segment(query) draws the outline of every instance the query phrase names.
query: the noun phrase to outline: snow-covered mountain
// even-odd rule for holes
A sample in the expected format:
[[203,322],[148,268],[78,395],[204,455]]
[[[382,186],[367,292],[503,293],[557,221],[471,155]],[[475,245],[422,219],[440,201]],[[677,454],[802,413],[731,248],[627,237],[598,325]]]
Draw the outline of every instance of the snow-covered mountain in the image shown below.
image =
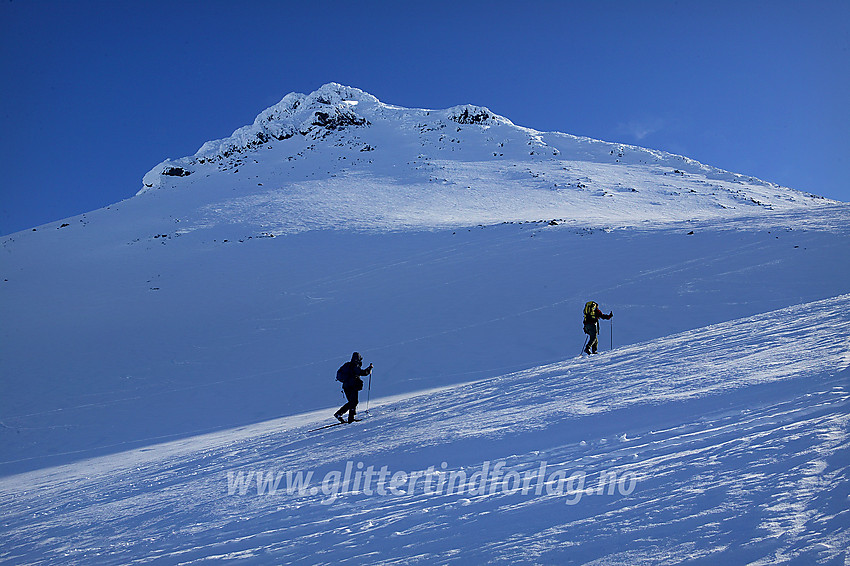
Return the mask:
[[[309,95],[291,94],[226,139],[205,143],[195,156],[166,160],[146,175],[139,195],[109,207],[0,239],[0,510],[0,562],[29,564],[162,562],[345,563],[845,563],[850,542],[850,440],[847,381],[850,364],[850,206],[651,150],[523,128],[479,105],[427,111],[390,106],[355,88],[330,83]],[[368,419],[356,424],[318,430],[343,401],[333,376],[355,349],[374,365]],[[616,315],[602,326],[602,356],[582,359],[581,307],[591,298]],[[291,480],[313,478],[292,491]]]
[[258,115],[253,124],[236,130],[230,137],[205,143],[194,156],[164,161],[145,175],[141,194],[164,190],[182,193],[166,206],[186,219],[179,232],[215,225],[237,223],[270,233],[285,233],[328,226],[391,229],[487,224],[509,221],[565,220],[582,224],[636,225],[643,222],[716,218],[757,214],[764,210],[780,211],[824,204],[824,199],[711,167],[681,156],[630,146],[523,128],[481,106],[463,105],[444,110],[409,109],[385,104],[360,90],[331,83],[308,95],[290,94]]

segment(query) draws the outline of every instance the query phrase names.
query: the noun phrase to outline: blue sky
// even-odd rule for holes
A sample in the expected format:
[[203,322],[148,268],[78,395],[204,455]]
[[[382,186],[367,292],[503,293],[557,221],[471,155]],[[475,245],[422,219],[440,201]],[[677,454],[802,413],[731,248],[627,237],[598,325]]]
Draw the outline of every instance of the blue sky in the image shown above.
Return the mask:
[[142,175],[163,159],[193,154],[204,141],[227,136],[289,92],[310,92],[331,80],[363,89],[385,102],[410,107],[442,108],[464,103],[484,105],[517,124],[676,152],[715,166],[849,202],[850,184],[846,175],[850,145],[850,1],[712,1],[432,1],[220,2],[161,2],[4,0],[0,6],[0,62],[2,69],[0,233],[6,234],[95,209],[132,196],[140,188]]

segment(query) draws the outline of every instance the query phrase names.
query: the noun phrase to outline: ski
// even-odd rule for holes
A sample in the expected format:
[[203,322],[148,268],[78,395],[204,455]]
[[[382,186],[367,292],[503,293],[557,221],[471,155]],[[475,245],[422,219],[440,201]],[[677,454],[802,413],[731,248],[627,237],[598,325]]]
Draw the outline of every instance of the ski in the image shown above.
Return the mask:
[[333,423],[319,427],[314,429],[308,430],[308,432],[315,432],[320,430],[327,429],[333,427],[338,426],[342,424],[346,424],[348,423],[335,422],[337,423]]
[[[322,426],[314,429],[308,430],[308,432],[314,432],[338,426],[345,424],[351,424],[346,421],[344,422],[337,422]],[[359,422],[364,419],[355,419],[351,422]]]

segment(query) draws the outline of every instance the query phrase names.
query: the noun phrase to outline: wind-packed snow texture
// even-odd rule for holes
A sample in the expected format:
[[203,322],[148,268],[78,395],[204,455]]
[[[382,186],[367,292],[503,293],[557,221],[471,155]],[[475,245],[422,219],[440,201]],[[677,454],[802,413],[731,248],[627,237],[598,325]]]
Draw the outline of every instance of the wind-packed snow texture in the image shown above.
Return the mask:
[[[309,95],[289,95],[229,138],[206,143],[195,156],[164,161],[145,176],[141,194],[111,207],[2,238],[0,269],[0,475],[0,562],[18,564],[200,563],[244,559],[257,564],[563,563],[846,564],[850,535],[848,411],[850,364],[850,207],[664,153],[520,127],[480,106],[422,111],[390,106],[357,89],[330,84]],[[343,402],[333,375],[354,349],[375,365],[368,416],[360,423],[320,429]],[[616,316],[601,326],[601,355],[582,359],[581,307],[591,298]]]

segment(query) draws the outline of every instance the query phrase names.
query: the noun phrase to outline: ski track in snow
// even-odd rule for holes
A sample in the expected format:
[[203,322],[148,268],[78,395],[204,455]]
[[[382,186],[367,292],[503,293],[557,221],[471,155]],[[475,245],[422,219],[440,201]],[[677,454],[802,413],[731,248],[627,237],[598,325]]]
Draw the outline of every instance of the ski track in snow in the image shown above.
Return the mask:
[[[622,564],[694,562],[766,564],[793,560],[828,563],[845,560],[850,537],[850,428],[850,370],[850,294],[623,347],[591,358],[575,359],[423,393],[373,400],[371,413],[364,422],[307,433],[326,421],[330,409],[0,479],[4,496],[0,558],[7,563],[55,564],[74,563],[132,564],[152,561],[186,564],[242,559],[257,563],[365,563],[388,564],[477,562]],[[228,473],[315,472],[318,479],[349,464],[403,471],[467,472],[469,478],[487,463],[504,462],[505,469],[532,475],[544,461],[549,469],[585,473],[584,493],[506,493],[504,484],[492,493],[427,493],[423,481],[394,495],[369,494],[363,485],[342,487],[338,495],[258,492],[257,483],[229,495]],[[629,494],[598,487],[607,473],[622,478],[627,472],[637,479]]]

